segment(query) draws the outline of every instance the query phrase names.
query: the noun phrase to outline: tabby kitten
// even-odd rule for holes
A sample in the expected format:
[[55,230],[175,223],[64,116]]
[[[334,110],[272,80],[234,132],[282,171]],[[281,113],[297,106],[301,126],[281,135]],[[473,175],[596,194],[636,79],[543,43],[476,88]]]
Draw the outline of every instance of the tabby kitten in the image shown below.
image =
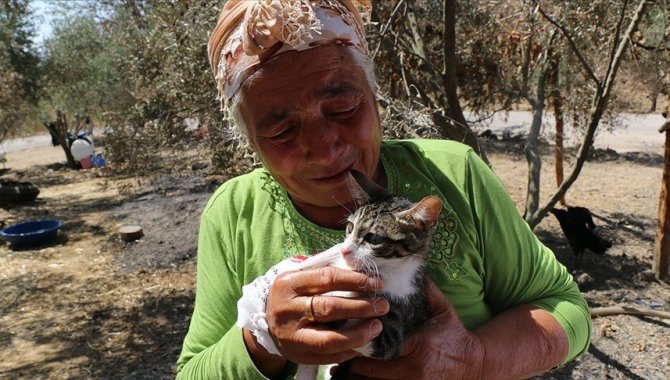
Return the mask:
[[[359,172],[351,170],[353,180],[350,186],[352,194],[360,207],[348,218],[345,241],[341,245],[339,257],[332,262],[331,266],[362,272],[368,275],[381,277],[385,287],[377,294],[387,299],[390,305],[389,313],[380,318],[384,329],[374,340],[356,350],[365,356],[383,359],[388,359],[398,356],[406,335],[419,327],[431,314],[429,304],[425,293],[424,272],[432,238],[442,206],[441,200],[435,196],[428,196],[416,203],[402,197],[392,195]],[[315,379],[319,366],[300,364],[298,368],[297,380]],[[331,380],[346,379],[349,365],[345,362],[338,365]],[[325,295],[355,297],[362,295],[350,292],[332,292]],[[343,321],[339,324],[326,324],[331,328],[342,327],[342,323],[357,323],[357,321]]]
[[[432,238],[442,206],[441,200],[435,196],[428,196],[416,203],[402,197],[392,195],[359,172],[352,170],[352,175],[360,188],[355,187],[352,191],[355,198],[361,205],[348,219],[345,240],[341,249],[341,259],[333,265],[348,268],[383,278],[384,288],[379,294],[389,301],[390,311],[380,319],[383,325],[382,333],[368,344],[356,350],[365,356],[383,359],[388,359],[398,356],[406,335],[416,329],[431,316],[430,307],[425,293],[424,272]],[[332,379],[346,378],[346,364],[339,367]]]

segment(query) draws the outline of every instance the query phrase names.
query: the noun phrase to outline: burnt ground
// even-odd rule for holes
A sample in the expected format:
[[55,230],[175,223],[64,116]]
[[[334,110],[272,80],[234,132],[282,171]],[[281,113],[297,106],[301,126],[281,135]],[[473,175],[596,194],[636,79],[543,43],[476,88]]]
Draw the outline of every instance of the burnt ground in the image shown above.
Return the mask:
[[[6,224],[47,216],[65,221],[57,243],[28,250],[11,250],[7,243],[0,248],[0,378],[58,379],[62,378],[131,379],[174,378],[174,365],[187,329],[194,301],[196,240],[199,216],[215,185],[205,179],[208,168],[192,163],[203,163],[196,153],[180,158],[178,168],[142,181],[131,178],[108,179],[100,169],[74,171],[52,163],[35,162],[35,151],[24,152],[31,164],[13,166],[11,161],[2,177],[31,181],[42,190],[36,202],[0,208],[0,219]],[[595,214],[599,232],[615,244],[604,257],[588,253],[577,261],[552,216],[543,220],[535,231],[574,275],[591,306],[628,305],[670,311],[670,286],[656,282],[645,274],[651,269],[662,166],[660,156],[648,153],[632,154],[605,152],[592,158],[567,196],[568,204],[589,207]],[[592,343],[587,354],[542,378],[571,379],[665,379],[670,372],[670,320],[622,315],[594,319]],[[525,195],[526,163],[515,147],[490,146],[488,152],[495,170],[521,209]],[[130,244],[120,240],[117,231],[123,224],[141,224],[145,237]],[[542,199],[552,190],[552,159],[548,151],[544,156]]]

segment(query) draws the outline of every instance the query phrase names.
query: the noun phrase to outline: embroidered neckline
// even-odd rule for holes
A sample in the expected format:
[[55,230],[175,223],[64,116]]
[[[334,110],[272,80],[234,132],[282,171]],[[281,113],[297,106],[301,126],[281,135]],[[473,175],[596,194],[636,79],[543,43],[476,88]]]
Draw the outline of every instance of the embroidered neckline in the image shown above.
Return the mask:
[[[265,170],[267,176],[266,180],[267,190],[271,195],[273,209],[282,216],[286,238],[284,245],[284,256],[288,257],[298,254],[311,254],[322,251],[344,240],[344,230],[338,230],[320,226],[307,219],[298,211],[285,190],[277,183],[267,170]],[[382,143],[380,158],[387,177],[387,189],[391,192],[397,192],[397,169],[386,153]]]
[[[439,195],[445,202],[445,207],[440,217],[438,229],[433,237],[433,242],[427,272],[432,278],[435,271],[444,271],[450,280],[456,280],[467,275],[461,264],[454,260],[455,248],[458,239],[457,232],[457,219],[453,211],[448,206],[442,195],[433,183],[416,182],[400,184],[400,172],[407,169],[402,167],[403,162],[395,162],[390,156],[389,150],[393,145],[382,142],[380,158],[387,180],[387,191],[406,197],[413,193]],[[314,253],[323,251],[344,240],[344,230],[337,230],[319,226],[305,218],[295,207],[288,194],[265,169],[263,189],[269,193],[271,200],[269,206],[282,218],[285,236],[283,257],[287,258],[299,254],[310,255]]]

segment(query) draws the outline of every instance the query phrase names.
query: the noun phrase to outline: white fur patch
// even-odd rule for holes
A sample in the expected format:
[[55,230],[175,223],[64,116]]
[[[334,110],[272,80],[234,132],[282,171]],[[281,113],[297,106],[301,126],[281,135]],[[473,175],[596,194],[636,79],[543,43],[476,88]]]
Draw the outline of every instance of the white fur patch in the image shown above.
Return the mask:
[[402,258],[386,259],[384,264],[379,266],[380,274],[383,280],[384,286],[381,293],[387,296],[399,298],[399,299],[407,297],[415,291],[414,279],[417,271],[422,266],[422,259],[412,256]]
[[374,351],[372,342],[369,342],[364,345],[358,348],[355,348],[354,351],[356,351],[367,357],[371,357]]
[[[400,299],[409,296],[414,290],[414,279],[417,271],[423,263],[423,259],[415,256],[409,256],[401,258],[393,258],[387,259],[374,257],[363,248],[356,245],[352,240],[350,235],[341,246],[351,250],[351,257],[365,256],[367,260],[372,260],[376,264],[384,284],[382,294]],[[341,256],[330,265],[344,269],[357,270],[365,268],[355,268],[346,260]]]

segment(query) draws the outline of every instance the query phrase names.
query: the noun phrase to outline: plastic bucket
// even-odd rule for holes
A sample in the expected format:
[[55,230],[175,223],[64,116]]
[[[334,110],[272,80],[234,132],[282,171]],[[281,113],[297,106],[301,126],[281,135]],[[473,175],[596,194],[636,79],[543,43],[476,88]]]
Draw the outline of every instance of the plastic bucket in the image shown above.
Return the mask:
[[79,162],[83,170],[84,169],[89,169],[93,166],[92,161],[90,156],[79,159]]

